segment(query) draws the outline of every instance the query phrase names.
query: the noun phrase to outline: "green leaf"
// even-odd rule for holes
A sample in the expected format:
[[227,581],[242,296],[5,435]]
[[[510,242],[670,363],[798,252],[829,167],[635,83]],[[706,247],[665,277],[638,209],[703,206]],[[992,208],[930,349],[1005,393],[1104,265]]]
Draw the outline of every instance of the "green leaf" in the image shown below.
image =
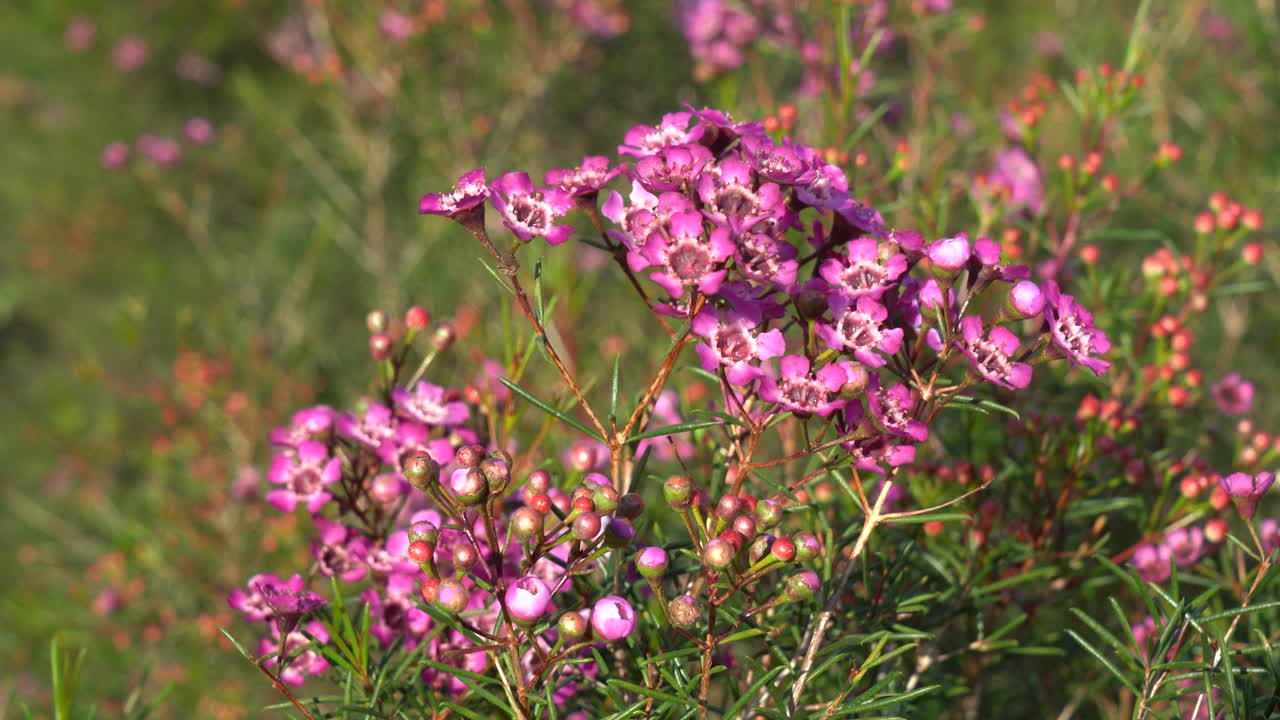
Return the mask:
[[714,420],[695,421],[665,426],[637,434],[628,438],[626,442],[634,442],[645,439],[674,435],[722,425],[722,420],[716,419]]
[[500,377],[499,381],[522,398],[542,411],[594,439],[602,442],[606,441],[594,431],[574,418],[533,395],[523,388],[504,377]]
[[1210,622],[1230,618],[1237,616],[1276,608],[1280,608],[1280,601],[1271,601],[1273,602],[1260,603],[1208,615],[1204,616],[1200,618],[1201,622]]
[[1126,687],[1135,694],[1140,697],[1141,693],[1135,684],[1126,676],[1107,658],[1096,648],[1073,630],[1067,629],[1065,632],[1088,652],[1093,656]]
[[689,707],[693,707],[697,704],[692,700],[688,698],[682,698],[678,696],[652,689],[616,678],[610,678],[606,684],[610,686],[621,688],[650,698]]

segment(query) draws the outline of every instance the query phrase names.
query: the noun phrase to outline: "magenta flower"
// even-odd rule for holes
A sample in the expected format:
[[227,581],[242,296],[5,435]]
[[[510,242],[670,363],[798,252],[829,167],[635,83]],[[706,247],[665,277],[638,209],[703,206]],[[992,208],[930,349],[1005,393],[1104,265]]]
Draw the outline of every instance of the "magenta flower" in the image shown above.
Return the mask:
[[694,346],[704,369],[711,372],[722,366],[730,383],[739,386],[748,384],[762,375],[758,362],[782,355],[785,350],[785,342],[780,330],[775,328],[762,333],[755,332],[759,320],[737,311],[718,311],[707,305],[694,319],[691,326],[694,334],[708,341]]
[[137,150],[141,156],[158,167],[171,167],[180,160],[182,153],[181,145],[176,141],[170,138],[161,137],[148,134],[144,134],[135,142]]
[[490,191],[485,179],[485,168],[477,168],[463,174],[448,193],[428,193],[421,198],[419,205],[419,213],[453,217],[482,206],[483,202],[489,197]]
[[1023,148],[1015,147],[997,151],[994,168],[991,174],[991,179],[1005,188],[1009,197],[1007,207],[1014,212],[1025,210],[1034,215],[1040,212],[1044,203],[1044,192],[1039,169]]
[[1187,568],[1192,566],[1204,555],[1205,547],[1205,540],[1203,531],[1199,526],[1189,528],[1176,528],[1167,531],[1165,535],[1165,544],[1169,549],[1174,560],[1180,568]]
[[90,18],[83,16],[77,16],[71,20],[64,33],[64,42],[67,48],[74,52],[82,52],[91,48],[96,36],[96,26]]
[[1110,351],[1110,344],[1104,332],[1094,326],[1093,317],[1090,312],[1075,302],[1073,296],[1061,294],[1056,283],[1051,280],[1045,282],[1044,291],[1047,301],[1045,312],[1049,325],[1053,343],[1065,354],[1072,364],[1082,364],[1100,377],[1111,364],[1095,356]]
[[1015,284],[1010,290],[1009,302],[1012,309],[1022,317],[1029,318],[1040,314],[1044,309],[1046,302],[1045,296],[1038,285],[1028,280],[1023,280]]
[[411,393],[399,387],[392,391],[392,398],[398,410],[413,419],[428,426],[451,426],[463,424],[469,418],[469,411],[466,404],[455,400],[451,401],[446,398],[446,392],[444,388],[420,380]]
[[215,133],[214,129],[210,122],[204,118],[200,117],[195,117],[188,120],[184,127],[184,137],[190,142],[197,145],[207,145],[214,141]]
[[388,576],[384,592],[371,588],[365,590],[360,596],[368,605],[371,621],[369,630],[386,648],[399,638],[406,649],[411,650],[417,646],[422,636],[430,630],[432,623],[429,615],[418,607],[415,576],[409,574],[395,573]]
[[511,583],[508,587],[504,596],[504,600],[508,614],[517,622],[524,624],[533,624],[545,616],[550,608],[552,593],[547,584],[536,576],[526,576]]
[[[328,667],[328,663],[319,651],[315,649],[311,637],[321,644],[329,642],[329,636],[323,624],[318,621],[312,621],[305,626],[307,635],[300,631],[288,632],[282,644],[271,638],[265,638],[260,641],[257,648],[258,655],[263,658],[263,664],[269,666],[284,665],[278,674],[280,679],[287,684],[297,687],[303,684],[307,675],[316,676],[324,673]],[[278,632],[272,631],[278,636]]]
[[965,266],[971,255],[971,247],[966,233],[961,233],[953,237],[938,240],[929,246],[926,252],[931,262],[938,268],[952,271],[961,269]]
[[697,181],[697,193],[704,205],[703,212],[710,218],[718,223],[727,223],[736,235],[743,233],[762,221],[779,217],[785,210],[784,197],[780,187],[773,183],[766,183],[754,188],[754,175],[748,165],[729,155],[703,172]]
[[634,629],[636,622],[636,617],[632,606],[623,598],[619,596],[607,596],[597,601],[593,607],[590,616],[590,622],[597,635],[606,641],[611,642],[628,637]]
[[695,212],[673,214],[669,222],[670,230],[669,234],[655,232],[648,237],[641,254],[648,265],[658,268],[650,276],[651,280],[663,287],[672,297],[681,298],[690,287],[705,295],[716,293],[727,274],[722,265],[733,253],[735,249],[726,227],[716,227],[704,241],[703,215]]
[[636,164],[632,176],[634,181],[653,193],[659,193],[673,191],[682,192],[695,186],[703,170],[713,159],[711,152],[704,146],[695,144],[667,147],[654,154],[641,158]]
[[101,165],[106,169],[113,170],[121,167],[128,162],[130,154],[130,147],[125,143],[119,141],[110,143],[104,147],[101,157]]
[[146,64],[149,52],[146,42],[136,36],[128,36],[121,39],[113,48],[112,57],[115,67],[123,72],[134,72]]
[[528,242],[534,237],[544,237],[551,245],[557,245],[567,240],[573,234],[573,227],[566,225],[555,225],[554,221],[567,213],[574,205],[572,197],[559,187],[536,191],[527,173],[521,172],[510,172],[498,178],[490,187],[490,200],[495,208],[504,219],[504,223],[521,241]]
[[693,114],[686,112],[665,114],[658,126],[637,125],[628,130],[624,136],[624,144],[618,146],[618,153],[635,157],[643,157],[655,154],[667,147],[694,143],[702,136],[703,125],[696,125],[691,131],[688,126]]
[[1033,368],[1028,364],[1011,360],[1019,347],[1019,340],[1013,333],[1001,326],[993,326],[984,338],[982,318],[970,315],[960,319],[961,338],[956,342],[970,360],[973,367],[984,380],[1007,389],[1021,389],[1030,384]]
[[376,403],[369,403],[363,417],[359,418],[349,414],[342,414],[337,419],[336,426],[339,433],[348,438],[366,446],[377,448],[385,441],[391,439],[395,433],[395,419],[391,409]]
[[678,192],[665,192],[655,196],[637,182],[633,182],[629,197],[631,206],[625,206],[619,193],[611,192],[601,207],[601,213],[621,228],[608,230],[609,237],[629,248],[629,261],[636,270],[635,262],[640,262],[640,268],[645,266],[639,254],[649,236],[665,226],[670,217],[679,212],[690,212],[696,210],[695,204]]
[[1275,481],[1275,473],[1263,472],[1254,475],[1238,472],[1219,478],[1220,486],[1235,503],[1240,514],[1246,519],[1252,518],[1256,510],[1257,503]]
[[301,502],[312,515],[333,497],[325,488],[341,479],[342,471],[341,459],[330,457],[326,445],[313,441],[304,441],[292,452],[281,453],[274,457],[268,472],[268,478],[272,483],[285,486],[267,493],[266,500],[282,512],[292,512]]
[[823,210],[830,210],[843,207],[850,202],[847,177],[842,169],[837,166],[817,160],[814,152],[814,170],[812,176],[805,185],[796,188],[796,197],[804,204]]
[[846,260],[831,258],[822,263],[819,273],[835,290],[854,298],[864,296],[879,298],[907,269],[906,257],[899,252],[882,261],[879,256],[879,246],[874,238],[859,238],[848,243]]
[[830,324],[824,321],[816,323],[815,332],[831,349],[851,352],[858,361],[866,366],[878,368],[884,366],[886,362],[884,355],[892,355],[898,352],[903,338],[903,330],[899,328],[886,328],[884,322],[888,316],[887,309],[870,296],[862,296],[855,300],[840,294],[833,294],[828,299],[833,318]]
[[282,427],[271,430],[269,435],[270,441],[273,445],[295,448],[303,442],[319,438],[327,434],[333,425],[335,412],[326,406],[316,406],[298,411],[294,414],[288,427]]
[[735,267],[743,277],[758,283],[771,285],[784,291],[790,291],[795,284],[798,270],[797,249],[789,243],[780,240],[769,234],[758,232],[748,232],[739,238],[735,255]]
[[1240,374],[1234,372],[1225,376],[1217,383],[1211,387],[1211,393],[1220,411],[1228,415],[1244,415],[1250,412],[1254,397],[1254,387],[1252,383],[1244,380]]
[[573,197],[594,197],[606,184],[623,171],[625,166],[620,165],[615,167],[610,166],[609,158],[602,156],[589,156],[583,158],[582,164],[574,168],[549,170],[544,176],[544,184],[561,189]]
[[877,387],[869,395],[869,404],[873,416],[881,426],[890,434],[917,442],[924,442],[928,436],[927,425],[913,417],[915,399],[912,392],[906,385],[899,383],[887,388],[876,383]]
[[849,443],[843,445],[858,468],[863,471],[881,474],[885,472],[885,465],[896,467],[912,463],[915,459],[916,449],[913,445],[896,443],[891,436],[881,434],[873,437]]
[[384,11],[379,20],[379,27],[384,36],[391,40],[401,42],[407,39],[414,32],[413,18],[394,10],[389,9]]
[[1146,582],[1161,583],[1168,579],[1171,574],[1170,563],[1172,559],[1172,551],[1164,544],[1158,545],[1146,544],[1139,547],[1135,552],[1130,561],[1142,580]]
[[1262,521],[1259,526],[1259,532],[1264,551],[1269,555],[1280,549],[1280,524],[1274,518],[1267,518]]
[[186,52],[179,57],[175,67],[176,74],[182,79],[202,85],[209,86],[216,84],[221,78],[222,72],[220,67],[207,57],[196,53]]
[[272,574],[258,574],[249,578],[246,584],[246,589],[235,589],[227,597],[228,606],[242,613],[246,619],[252,622],[258,622],[270,619],[276,614],[267,598],[268,594],[277,594],[281,591],[302,592],[306,583],[300,574],[295,574],[285,581]]
[[839,392],[848,381],[851,363],[844,361],[826,364],[815,373],[810,373],[811,365],[809,359],[798,355],[791,355],[780,358],[781,377],[779,381],[767,375],[761,378],[760,394],[761,398],[797,415],[816,415],[826,417],[845,406],[845,402],[839,396]]
[[320,574],[329,577],[336,577],[347,583],[356,583],[366,576],[368,569],[364,561],[369,551],[369,541],[354,530],[318,517],[313,520],[320,533],[318,539],[313,544],[312,553]]
[[806,185],[815,178],[817,171],[803,159],[797,147],[793,146],[789,139],[784,139],[782,145],[776,144],[767,134],[754,134],[743,137],[741,146],[744,157],[751,168],[766,180],[787,185]]

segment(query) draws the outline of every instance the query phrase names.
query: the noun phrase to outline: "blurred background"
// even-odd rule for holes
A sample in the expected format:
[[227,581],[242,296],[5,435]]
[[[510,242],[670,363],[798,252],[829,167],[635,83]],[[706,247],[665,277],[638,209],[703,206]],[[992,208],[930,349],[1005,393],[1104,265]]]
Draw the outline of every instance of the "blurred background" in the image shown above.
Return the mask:
[[[698,43],[714,3],[659,0],[126,0],[10,0],[0,4],[0,456],[5,459],[0,504],[0,719],[25,704],[39,717],[50,708],[49,647],[54,636],[88,650],[80,692],[111,718],[155,703],[158,717],[255,718],[272,691],[218,633],[235,622],[224,595],[250,574],[304,557],[293,522],[255,501],[267,452],[266,433],[304,402],[346,403],[368,382],[366,312],[421,304],[483,345],[501,298],[468,239],[452,223],[425,221],[415,209],[423,192],[444,190],[467,168],[545,170],[611,151],[628,128],[689,104],[730,108],[738,118],[763,118],[787,103],[798,104],[797,137],[816,146],[839,145],[858,133],[849,161],[885,216],[902,225],[955,232],[973,215],[941,213],[928,199],[968,187],[1002,141],[1001,116],[1033,100],[1038,76],[1053,84],[1102,63],[1120,64],[1138,4],[1124,0],[854,2],[880,36],[847,117],[807,113],[805,48],[752,35],[739,57]],[[1223,191],[1273,220],[1280,195],[1280,33],[1274,0],[1161,0],[1150,5],[1153,34],[1145,76],[1149,99],[1118,143],[1145,147],[1177,142],[1184,158],[1126,204],[1115,226],[1142,230],[1096,238],[1110,261],[1138,263],[1144,254],[1190,233],[1189,223],[1211,192]],[[1236,369],[1257,383],[1261,399],[1280,387],[1273,370],[1280,304],[1268,293],[1225,308],[1197,355],[1212,378]],[[604,307],[624,290],[622,278],[585,249],[546,257],[548,277],[570,290],[557,310],[579,351],[610,342],[646,351],[644,329],[575,322],[585,307]],[[1039,119],[1045,169],[1070,145],[1064,117]],[[791,2],[801,23],[817,27],[838,2]],[[905,150],[911,158],[894,197],[877,179]],[[467,375],[475,358],[460,350],[445,368]],[[1280,263],[1270,252],[1263,265],[1273,288]],[[766,15],[777,2],[743,2]]]

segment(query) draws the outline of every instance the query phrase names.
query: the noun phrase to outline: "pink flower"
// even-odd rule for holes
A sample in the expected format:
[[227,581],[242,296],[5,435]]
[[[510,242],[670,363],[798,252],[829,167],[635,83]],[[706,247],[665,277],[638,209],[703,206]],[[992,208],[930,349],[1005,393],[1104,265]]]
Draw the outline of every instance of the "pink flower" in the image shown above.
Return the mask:
[[257,622],[271,619],[277,613],[270,604],[268,596],[282,592],[302,592],[306,584],[301,575],[295,574],[285,581],[272,574],[258,574],[249,578],[245,589],[236,589],[227,596],[228,606],[242,613],[248,621]]
[[819,273],[834,289],[851,297],[869,296],[878,299],[907,269],[906,257],[900,253],[894,254],[882,261],[879,256],[879,245],[874,238],[860,238],[849,242],[847,249],[847,255],[844,261],[833,258],[823,261]]
[[490,190],[485,181],[485,168],[476,168],[462,175],[448,193],[428,193],[421,198],[419,205],[419,213],[456,217],[467,211],[480,207],[489,196]]
[[847,361],[829,363],[814,373],[810,373],[810,361],[805,356],[791,355],[780,358],[781,380],[766,376],[761,378],[760,397],[798,415],[815,414],[824,418],[847,404],[837,395],[849,379],[849,374],[852,364]]
[[1204,554],[1204,544],[1205,540],[1203,531],[1199,526],[1189,528],[1179,528],[1168,530],[1165,535],[1165,542],[1178,566],[1183,569],[1194,565]]
[[361,419],[346,413],[337,418],[336,426],[339,433],[346,437],[369,447],[377,448],[395,435],[395,420],[391,409],[376,403],[370,403]]
[[618,146],[618,154],[642,157],[655,154],[667,147],[693,143],[701,137],[704,125],[697,125],[691,130],[687,128],[693,114],[686,112],[665,114],[660,124],[656,126],[637,125],[628,130],[624,136],[624,144]]
[[141,68],[147,61],[149,53],[148,46],[143,40],[134,36],[127,36],[119,41],[115,46],[112,53],[113,62],[116,68],[124,72],[132,72]]
[[983,324],[981,318],[971,315],[960,319],[961,338],[957,344],[969,359],[975,371],[984,379],[998,386],[1010,389],[1021,389],[1030,384],[1033,368],[1027,363],[1012,361],[1012,355],[1017,352],[1020,343],[1016,336],[1004,327],[993,326],[987,336],[983,338]]
[[290,426],[273,429],[270,433],[270,440],[273,445],[288,447],[296,447],[304,441],[320,438],[328,432],[333,425],[335,412],[326,406],[315,406],[296,412],[292,417]]
[[899,383],[887,388],[880,386],[877,381],[874,391],[869,393],[869,403],[872,414],[884,429],[891,434],[917,442],[924,442],[928,437],[928,427],[913,416],[915,401],[913,393],[906,385]]
[[624,169],[624,165],[610,166],[609,158],[602,156],[587,156],[578,167],[566,169],[553,169],[544,174],[544,183],[562,190],[573,197],[595,197],[598,192]]
[[785,343],[781,331],[777,328],[761,333],[756,332],[758,320],[737,311],[719,311],[707,305],[693,320],[692,332],[707,341],[696,346],[695,350],[701,359],[703,369],[712,372],[721,367],[725,368],[726,376],[731,384],[739,386],[748,384],[762,375],[758,362],[782,355],[785,350]]
[[551,602],[551,590],[544,581],[534,576],[526,576],[515,581],[509,585],[503,599],[508,613],[515,621],[525,624],[535,623],[548,612]]
[[388,576],[384,592],[369,587],[360,596],[368,605],[371,621],[369,631],[386,647],[399,639],[407,651],[416,648],[422,636],[430,630],[432,623],[430,616],[418,607],[415,576],[409,574],[395,573]]
[[268,502],[283,512],[292,512],[300,502],[314,515],[333,496],[324,489],[341,479],[342,471],[341,459],[330,457],[326,446],[316,441],[305,441],[298,446],[296,451],[282,453],[275,456],[268,471],[268,478],[272,483],[284,486],[268,492],[266,498]]
[[675,298],[682,297],[690,287],[705,295],[716,294],[727,273],[722,264],[732,256],[735,249],[727,228],[719,225],[704,239],[703,216],[695,211],[674,214],[669,221],[670,233],[655,232],[646,239],[642,254],[647,265],[657,268],[649,277]]
[[460,401],[446,399],[446,391],[442,387],[421,381],[413,389],[411,393],[399,387],[392,391],[392,398],[398,410],[413,419],[428,426],[451,426],[463,424],[470,417],[467,405]]
[[110,143],[104,147],[101,157],[101,166],[110,170],[118,169],[128,162],[130,154],[130,147],[125,143],[119,141]]
[[597,635],[606,641],[612,642],[625,638],[630,635],[636,625],[636,617],[633,609],[626,599],[618,596],[607,596],[597,601],[591,611],[590,622]]
[[936,267],[946,270],[954,271],[963,268],[971,256],[971,247],[966,233],[961,233],[953,237],[940,239],[931,244],[927,250],[927,254],[930,260]]
[[83,16],[77,16],[71,20],[65,31],[64,40],[66,47],[73,52],[82,52],[92,47],[96,36],[96,26],[90,18]]
[[527,242],[536,237],[544,237],[549,244],[557,245],[566,241],[573,234],[573,227],[566,225],[555,225],[554,221],[562,217],[572,208],[574,203],[570,194],[559,188],[536,190],[528,174],[523,172],[511,172],[501,176],[490,185],[490,200],[494,207],[503,218],[504,224],[522,241]]
[[1227,375],[1211,387],[1211,393],[1220,411],[1228,415],[1244,415],[1250,412],[1254,397],[1254,387],[1252,383],[1243,379],[1239,373],[1234,372]]
[[188,120],[184,127],[184,135],[189,142],[198,145],[207,145],[214,141],[215,131],[209,121],[201,117],[195,117]]
[[305,626],[306,634],[297,630],[289,632],[282,643],[270,638],[264,638],[259,643],[257,651],[265,666],[285,665],[279,672],[279,678],[285,683],[296,687],[303,684],[307,675],[316,676],[322,674],[328,667],[328,663],[319,651],[315,649],[311,638],[322,644],[329,642],[329,636],[323,624],[318,621],[312,621]]
[[1142,580],[1146,582],[1161,583],[1170,578],[1172,554],[1171,550],[1164,544],[1159,545],[1145,544],[1136,550],[1130,561]]
[[859,362],[869,367],[879,368],[886,364],[885,355],[891,356],[899,351],[903,337],[903,329],[883,326],[888,314],[884,306],[869,296],[858,297],[855,301],[841,294],[831,294],[828,300],[833,319],[830,323],[824,321],[816,323],[815,332],[831,349],[851,352]]
[[1045,282],[1044,291],[1047,301],[1045,315],[1049,325],[1053,343],[1065,354],[1072,364],[1082,364],[1101,377],[1111,363],[1095,357],[1110,351],[1110,343],[1104,332],[1094,326],[1092,314],[1077,303],[1071,295],[1061,294],[1056,283],[1051,280]]

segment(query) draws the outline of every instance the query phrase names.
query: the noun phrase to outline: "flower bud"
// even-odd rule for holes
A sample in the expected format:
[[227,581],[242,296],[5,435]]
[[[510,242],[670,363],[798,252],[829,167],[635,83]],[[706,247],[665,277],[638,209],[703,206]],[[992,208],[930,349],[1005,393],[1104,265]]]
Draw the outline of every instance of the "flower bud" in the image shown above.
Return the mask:
[[756,534],[757,528],[757,524],[753,516],[747,514],[743,514],[735,518],[731,528],[745,538],[753,538]]
[[378,310],[373,310],[368,313],[366,317],[366,323],[369,333],[374,334],[382,334],[386,332],[388,324],[388,318],[385,312]]
[[927,253],[930,260],[936,267],[946,270],[957,270],[964,267],[971,254],[970,244],[966,234],[962,233],[954,237],[940,239],[929,246]]
[[543,517],[534,509],[530,507],[521,507],[513,511],[511,517],[511,531],[518,537],[525,540],[537,538],[543,527]]
[[727,528],[720,533],[718,538],[727,542],[731,545],[735,555],[741,552],[746,545],[746,538],[733,528]]
[[1226,522],[1220,518],[1212,518],[1205,524],[1204,529],[1205,538],[1212,543],[1219,543],[1225,540],[1228,527]]
[[664,498],[671,507],[678,510],[688,507],[693,494],[693,485],[691,480],[684,476],[672,476],[665,483],[663,488]]
[[586,492],[584,488],[579,488],[580,493],[576,491],[572,503],[573,509],[578,512],[595,512],[595,507],[594,501],[587,494],[582,494]]
[[935,279],[930,278],[922,286],[919,292],[918,299],[923,308],[931,310],[941,307],[944,301],[944,295],[942,290]]
[[742,508],[742,500],[736,495],[732,494],[728,494],[721,497],[717,503],[715,511],[718,518],[726,522],[731,520],[737,516]]
[[582,613],[575,611],[570,611],[563,614],[560,618],[557,624],[558,631],[567,642],[573,642],[583,637],[587,633],[588,627],[588,622]]
[[828,303],[825,294],[819,290],[812,288],[800,290],[794,297],[793,301],[797,311],[802,318],[809,320],[820,318],[827,311]]
[[432,336],[432,349],[436,352],[442,352],[448,349],[452,345],[456,338],[456,330],[452,323],[446,322],[441,322],[437,326]]
[[772,498],[768,498],[758,503],[755,512],[758,530],[768,530],[778,525],[781,520],[782,514],[782,507],[780,502]]
[[405,325],[412,330],[419,331],[425,328],[429,325],[430,319],[429,313],[421,306],[413,306],[406,311],[405,321]]
[[619,498],[619,494],[612,486],[597,486],[593,491],[591,497],[597,511],[607,514],[611,514],[617,507]]
[[641,576],[650,580],[661,579],[667,570],[669,562],[667,552],[658,546],[650,546],[641,550],[637,555],[635,562],[636,569]]
[[1039,286],[1032,281],[1025,280],[1017,282],[1011,289],[1009,300],[1010,306],[1019,316],[1028,318],[1038,315],[1043,311],[1046,301],[1045,297]]
[[796,559],[801,562],[806,562],[814,558],[819,554],[821,546],[817,537],[812,532],[804,531],[793,534],[792,539],[795,544],[796,555]]
[[551,478],[549,473],[545,470],[539,469],[530,473],[528,477],[528,485],[530,490],[535,493],[545,493],[549,490]]
[[702,610],[697,600],[689,594],[678,596],[670,601],[667,606],[668,616],[673,626],[683,629],[690,629],[696,625],[702,614]]
[[517,580],[508,587],[504,595],[504,600],[508,614],[515,622],[526,626],[536,624],[550,609],[552,592],[543,580],[534,576],[527,576]]
[[533,495],[529,500],[528,507],[537,513],[544,515],[551,511],[552,505],[552,501],[549,495],[544,492],[540,492]]
[[402,473],[410,484],[420,491],[426,492],[438,482],[440,467],[430,455],[424,452],[418,452],[406,458],[402,465]]
[[390,358],[393,350],[393,343],[390,337],[381,333],[373,334],[369,339],[369,348],[371,357],[377,361],[383,361]]
[[418,565],[428,562],[432,557],[434,549],[432,545],[422,540],[417,540],[410,543],[407,549],[407,555],[410,561]]
[[620,548],[625,547],[631,543],[635,537],[635,530],[629,521],[614,517],[610,521],[605,527],[604,543],[607,547],[614,548]]
[[616,516],[627,519],[633,519],[639,517],[643,512],[645,505],[641,496],[635,493],[628,493],[619,499],[616,511]]
[[594,512],[590,511],[580,513],[573,521],[572,526],[572,532],[577,539],[584,541],[588,541],[594,539],[600,532],[602,524],[600,516]]
[[784,590],[784,596],[788,601],[797,602],[810,600],[820,588],[820,581],[816,573],[812,571],[802,571],[788,578]]
[[455,614],[465,609],[469,601],[469,591],[460,581],[450,578],[440,580],[435,592],[435,602],[448,611]]
[[433,545],[438,541],[439,535],[439,529],[435,524],[428,522],[417,522],[412,525],[409,531],[408,535],[410,542],[421,541]]
[[633,609],[627,600],[619,596],[607,596],[597,601],[593,607],[590,617],[590,622],[597,636],[604,640],[612,642],[623,639],[630,635],[636,625],[636,617]]
[[478,558],[476,551],[470,544],[461,543],[454,546],[452,554],[452,560],[456,571],[469,572]]
[[488,494],[488,484],[482,472],[475,468],[466,469],[461,467],[452,474],[450,482],[451,489],[458,501],[464,505],[475,505],[484,501]]
[[501,493],[506,487],[510,479],[510,472],[507,464],[501,460],[492,457],[484,459],[478,467],[485,478],[489,491],[493,493]]
[[782,562],[789,562],[796,558],[797,550],[797,546],[793,540],[784,536],[776,539],[772,544],[770,548],[770,553],[773,557]]
[[748,548],[748,559],[750,564],[753,565],[769,554],[771,545],[777,539],[773,536],[768,534],[763,534],[755,537]]
[[708,542],[703,550],[702,557],[705,564],[713,569],[724,569],[731,564],[736,553],[734,548],[728,541],[721,538],[717,538]]
[[455,456],[455,462],[460,466],[464,468],[471,468],[477,466],[484,459],[485,453],[484,448],[478,445],[466,445],[458,449]]
[[421,594],[424,600],[431,603],[435,603],[438,596],[438,591],[441,580],[437,578],[430,577],[422,581]]

